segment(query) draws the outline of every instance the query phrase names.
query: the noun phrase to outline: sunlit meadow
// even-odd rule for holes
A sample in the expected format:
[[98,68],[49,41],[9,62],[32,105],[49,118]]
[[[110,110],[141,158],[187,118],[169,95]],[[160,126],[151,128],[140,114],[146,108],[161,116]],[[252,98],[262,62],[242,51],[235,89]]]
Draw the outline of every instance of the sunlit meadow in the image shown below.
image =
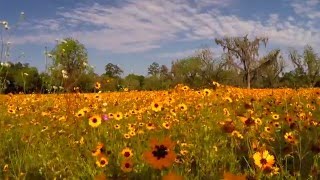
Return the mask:
[[211,89],[193,90],[186,86],[180,85],[174,89],[166,91],[134,91],[107,93],[100,93],[97,85],[97,93],[89,94],[76,93],[70,94],[58,94],[0,95],[0,140],[0,179],[146,179],[259,179],[263,178],[278,179],[317,179],[319,172],[318,162],[320,149],[319,134],[319,117],[320,89],[277,89],[251,90],[227,87],[214,83]]

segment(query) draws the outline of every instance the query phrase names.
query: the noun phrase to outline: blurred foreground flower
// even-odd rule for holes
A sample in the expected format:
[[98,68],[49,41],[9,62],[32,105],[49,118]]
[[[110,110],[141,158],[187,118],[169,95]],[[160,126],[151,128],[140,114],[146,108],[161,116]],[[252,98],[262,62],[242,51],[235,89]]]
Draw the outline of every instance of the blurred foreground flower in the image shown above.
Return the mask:
[[183,177],[172,172],[168,173],[168,174],[163,176],[162,179],[163,180],[183,180],[184,178]]
[[223,180],[246,180],[246,176],[244,175],[235,175],[231,173],[227,172],[225,172],[223,176]]
[[153,139],[150,142],[151,151],[148,151],[143,154],[145,161],[149,164],[154,168],[157,169],[161,169],[169,167],[172,165],[176,158],[176,155],[174,151],[173,152],[174,147],[174,143],[168,138],[166,138],[161,142],[157,141],[159,140]]

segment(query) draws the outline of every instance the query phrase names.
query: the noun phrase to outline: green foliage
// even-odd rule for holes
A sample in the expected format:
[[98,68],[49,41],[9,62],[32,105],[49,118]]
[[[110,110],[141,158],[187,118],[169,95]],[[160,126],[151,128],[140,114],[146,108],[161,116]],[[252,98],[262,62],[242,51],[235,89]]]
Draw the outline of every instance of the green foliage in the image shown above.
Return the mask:
[[288,72],[284,72],[285,64],[286,60],[281,55],[281,51],[276,49],[269,52],[264,56],[259,56],[259,49],[261,44],[267,45],[267,38],[256,38],[250,41],[247,36],[242,37],[226,37],[222,39],[216,39],[216,43],[222,46],[225,51],[220,57],[214,58],[213,53],[209,48],[203,48],[196,52],[191,56],[172,61],[171,69],[154,61],[148,68],[148,76],[130,74],[122,79],[123,70],[117,65],[111,63],[105,64],[105,73],[101,75],[95,74],[92,68],[88,65],[87,52],[84,46],[76,40],[68,38],[60,42],[49,54],[53,61],[49,68],[49,72],[43,72],[39,74],[38,70],[26,64],[19,63],[1,62],[0,69],[0,92],[4,93],[15,92],[13,93],[23,92],[27,93],[36,92],[48,93],[52,92],[73,90],[74,87],[78,87],[82,92],[91,92],[95,91],[94,86],[95,82],[100,82],[102,86],[99,90],[104,91],[118,91],[128,87],[131,90],[159,90],[168,89],[174,87],[178,84],[184,84],[189,86],[194,89],[197,89],[211,86],[213,81],[228,85],[240,87],[268,88],[287,87],[295,88],[304,87],[320,87],[320,59],[318,55],[311,46],[306,46],[303,52],[299,54],[298,50],[292,49],[289,52],[289,59],[294,68]]
[[295,69],[293,70],[292,75],[293,75],[292,80],[296,82],[301,82],[298,84],[303,84],[308,87],[314,87],[319,80],[320,70],[320,57],[316,54],[311,46],[306,46],[304,50],[303,54],[299,54],[297,50],[291,49],[289,53],[289,57]]
[[[242,71],[244,76],[244,80],[247,84],[247,88],[250,88],[253,80],[255,79],[255,71],[266,67],[275,62],[276,58],[270,58],[270,54],[265,57],[259,58],[259,52],[260,44],[266,45],[269,39],[262,37],[257,37],[253,40],[249,40],[247,35],[243,37],[226,37],[222,39],[215,39],[216,44],[220,45],[223,49],[228,55],[228,63],[235,67],[241,71]],[[236,61],[236,60],[240,61],[240,66]]]
[[120,77],[123,72],[123,70],[117,65],[110,63],[108,63],[105,67],[105,75],[112,78]]
[[82,74],[87,74],[91,68],[88,66],[87,51],[83,44],[80,43],[76,40],[71,38],[67,38],[58,44],[57,44],[55,48],[51,51],[53,63],[49,69],[51,70],[51,75],[53,79],[54,84],[63,86],[68,92],[75,87],[78,86],[78,82]]
[[160,67],[159,63],[155,62],[153,62],[148,68],[148,75],[155,76],[159,75],[160,71]]
[[5,85],[4,90],[5,93],[12,92],[18,93],[19,92],[29,93],[34,92],[39,92],[41,87],[42,81],[37,69],[34,67],[29,67],[29,65],[18,62],[18,63],[14,64],[10,63],[10,66],[2,67],[2,69],[0,72],[0,77],[1,77],[6,80],[5,81]]
[[124,86],[130,89],[131,90],[141,90],[144,84],[144,81],[145,77],[141,75],[130,74],[126,76],[123,81]]

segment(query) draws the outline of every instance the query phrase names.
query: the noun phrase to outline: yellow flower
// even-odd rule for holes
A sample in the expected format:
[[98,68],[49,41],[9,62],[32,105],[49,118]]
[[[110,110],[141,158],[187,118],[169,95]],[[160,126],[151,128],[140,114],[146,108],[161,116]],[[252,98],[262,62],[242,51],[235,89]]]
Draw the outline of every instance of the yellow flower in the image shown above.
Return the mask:
[[146,124],[146,128],[149,130],[151,130],[155,129],[155,125],[152,123],[150,122]]
[[243,139],[243,135],[239,132],[235,130],[231,133],[231,135],[241,139]]
[[132,150],[129,148],[128,147],[124,148],[121,152],[121,154],[122,154],[124,158],[131,158],[133,155]]
[[94,128],[98,127],[101,123],[101,117],[99,115],[95,115],[89,118],[89,125]]
[[160,103],[156,102],[152,102],[151,105],[152,110],[156,112],[158,112],[162,110],[162,105]]
[[261,152],[256,152],[253,156],[254,162],[259,168],[263,169],[263,170],[268,168],[271,169],[275,162],[274,157],[272,154],[271,156],[267,150],[265,150]]
[[101,88],[101,84],[98,82],[96,82],[95,85],[95,89],[100,89]]
[[233,101],[230,97],[225,97],[224,100],[229,102],[230,103],[234,102]]
[[124,133],[124,138],[129,139],[131,137],[130,134],[126,133],[125,135]]
[[115,124],[117,125],[114,125],[115,130],[116,129],[120,129],[121,126],[119,124]]
[[8,113],[13,114],[15,114],[16,111],[14,110],[16,109],[10,108],[8,109]]
[[190,89],[188,86],[183,86],[181,89],[184,91],[186,91]]
[[124,117],[123,116],[122,112],[117,112],[114,117],[115,120],[120,120]]
[[108,160],[106,156],[102,155],[101,155],[97,158],[96,165],[99,167],[104,167],[108,164]]
[[285,140],[289,143],[292,144],[296,144],[298,142],[293,133],[291,132],[287,132],[284,136]]
[[3,168],[3,171],[6,172],[9,170],[9,165],[7,164],[5,164]]
[[163,124],[162,122],[162,126],[166,129],[170,129],[170,124],[168,122],[164,122]]
[[188,108],[187,107],[184,103],[182,103],[178,105],[179,109],[182,111],[187,111]]
[[212,91],[208,89],[204,89],[203,91],[203,95],[206,96],[210,96],[211,92]]
[[272,117],[274,120],[278,120],[279,119],[279,115],[277,114],[273,114]]
[[130,136],[132,137],[136,135],[135,131],[134,130],[130,130],[129,133]]
[[97,156],[101,155],[105,152],[105,148],[103,143],[99,142],[95,149],[95,150],[92,151],[92,156]]

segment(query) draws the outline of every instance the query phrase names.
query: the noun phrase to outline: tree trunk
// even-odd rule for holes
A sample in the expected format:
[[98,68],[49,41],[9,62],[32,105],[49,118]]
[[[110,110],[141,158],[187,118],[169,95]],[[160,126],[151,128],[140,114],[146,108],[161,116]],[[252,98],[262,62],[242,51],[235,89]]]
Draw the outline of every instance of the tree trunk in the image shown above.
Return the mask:
[[247,78],[246,76],[247,80],[247,89],[250,89],[251,87],[251,80],[250,73],[248,70],[247,74]]

